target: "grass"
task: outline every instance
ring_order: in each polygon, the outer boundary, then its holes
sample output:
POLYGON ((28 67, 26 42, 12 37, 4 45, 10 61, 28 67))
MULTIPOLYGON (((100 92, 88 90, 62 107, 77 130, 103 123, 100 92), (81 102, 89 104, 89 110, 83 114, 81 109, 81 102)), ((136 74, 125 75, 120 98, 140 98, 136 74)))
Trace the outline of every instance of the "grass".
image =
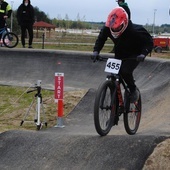
MULTIPOLYGON (((24 87, 22 87, 0 86, 0 132, 3 132, 7 130, 21 129, 34 130, 36 129, 36 126, 34 122, 34 118, 36 113, 36 100, 35 96, 36 92, 28 93, 26 92, 31 89, 29 89, 24 87), (29 107, 30 107, 31 102, 35 99, 35 101, 31 108, 31 110, 28 112, 29 107), (19 125, 24 118, 25 115, 26 117, 24 122, 22 126, 19 125), (26 116, 27 112, 29 116, 26 116)), ((48 127, 52 127, 56 125, 57 119, 57 105, 54 101, 54 91, 42 89, 41 93, 42 93, 43 104, 47 123, 48 123, 48 127)), ((75 91, 72 91, 68 92, 64 92, 64 116, 65 116, 71 112, 71 111, 80 100, 83 96, 86 91, 81 91, 73 92, 75 91)), ((43 113, 41 109, 41 121, 44 121, 43 113)))
MULTIPOLYGON (((56 42, 55 44, 55 42, 51 43, 46 42, 44 45, 44 46, 43 48, 42 42, 33 42, 33 48, 36 49, 43 49, 41 48, 48 49, 63 50, 81 51, 86 52, 84 51, 92 52, 93 50, 94 44, 83 44, 71 43, 73 44, 67 43, 60 43, 56 42)), ((102 50, 102 52, 106 52, 106 53, 111 51, 113 47, 113 45, 111 45, 107 44, 107 46, 106 44, 102 50)), ((17 47, 20 48, 22 48, 22 45, 19 43, 17 47)))
MULTIPOLYGON (((47 34, 47 38, 44 39, 44 49, 49 49, 64 50, 83 51, 91 51, 92 53, 94 45, 97 38, 97 36, 91 35, 78 34, 66 33, 55 32, 51 32, 50 34, 50 38, 48 37, 49 35, 47 34)), ((39 34, 39 38, 34 38, 33 41, 33 47, 36 49, 42 49, 43 45, 42 33, 40 32, 39 34)), ((109 38, 106 42, 106 44, 102 50, 102 52, 109 52, 112 50, 113 46, 113 44, 111 40, 109 38)), ((20 41, 19 40, 19 45, 16 47, 22 48, 20 41)), ((26 42, 28 42, 28 39, 26 39, 26 42)), ((37 35, 33 36, 36 37, 36 36, 37 35)), ((20 35, 19 38, 20 40, 20 35)))
MULTIPOLYGON (((49 49, 64 50, 81 51, 85 52, 84 51, 92 52, 93 50, 94 45, 97 38, 97 35, 95 35, 77 34, 61 32, 50 32, 50 38, 47 32, 47 38, 44 39, 44 49, 49 49)), ((34 38, 33 43, 33 47, 36 49, 42 49, 43 45, 42 41, 42 32, 39 32, 39 38, 34 38)), ((114 45, 112 41, 109 39, 108 39, 105 44, 101 52, 108 53, 112 51, 114 45)), ((157 56, 155 57, 170 59, 170 51, 165 51, 162 53, 155 53, 153 50, 152 55, 153 56, 157 56)), ((18 48, 23 48, 19 40, 18 48)), ((28 42, 28 39, 26 39, 26 42, 28 42)), ((37 35, 33 36, 36 37, 36 36, 37 35)), ((19 38, 20 40, 20 37, 19 38)))
MULTIPOLYGON (((36 128, 34 122, 34 117, 36 112, 35 109, 35 104, 32 108, 26 120, 22 126, 20 126, 21 121, 24 117, 25 113, 26 114, 31 102, 34 97, 33 93, 26 94, 27 88, 19 87, 4 86, 0 86, 0 132, 13 129, 24 129, 35 130, 36 128)), ((97 37, 88 35, 78 34, 74 34, 51 32, 51 38, 46 38, 44 42, 44 48, 47 49, 65 50, 86 51, 93 51, 94 44, 97 37)), ((48 121, 48 127, 53 127, 56 123, 57 106, 54 102, 54 91, 42 90, 44 106, 46 117, 48 121)), ((83 96, 85 92, 83 91, 78 91, 74 92, 73 91, 69 92, 64 92, 64 114, 66 115, 70 112, 83 96)), ((33 45, 34 49, 42 49, 42 36, 40 33, 39 38, 34 38, 33 45)), ((108 52, 112 50, 111 42, 107 41, 107 45, 104 47, 103 51, 108 52)), ((22 48, 20 41, 18 47, 22 48)), ((28 42, 28 39, 25 40, 28 42)))
MULTIPOLYGON (((24 124, 20 126, 21 121, 24 117, 27 112, 31 102, 34 98, 35 93, 31 93, 27 94, 26 92, 28 88, 21 87, 1 86, 0 87, 0 133, 7 130, 18 129, 24 129, 35 130, 36 128, 34 121, 34 117, 36 112, 35 109, 35 103, 33 106, 29 114, 26 118, 24 124)), ((45 49, 67 50, 82 51, 93 51, 93 47, 97 36, 84 35, 80 34, 81 35, 70 34, 62 35, 57 33, 55 34, 51 34, 51 38, 45 39, 45 49)), ((56 123, 57 106, 54 102, 54 92, 48 90, 42 89, 43 100, 44 104, 44 108, 48 125, 48 127, 53 127, 56 123)), ((86 91, 73 91, 69 92, 64 92, 64 114, 66 115, 70 113, 71 111, 80 100, 86 91)), ((35 49, 42 49, 42 38, 34 38, 34 42, 33 45, 35 49)), ((170 52, 159 53, 154 53, 151 55, 159 58, 163 58, 170 59, 170 52)), ((102 52, 109 52, 112 50, 113 46, 112 42, 109 39, 106 44, 102 50, 102 52)), ((18 47, 20 48, 21 44, 19 43, 18 47)))

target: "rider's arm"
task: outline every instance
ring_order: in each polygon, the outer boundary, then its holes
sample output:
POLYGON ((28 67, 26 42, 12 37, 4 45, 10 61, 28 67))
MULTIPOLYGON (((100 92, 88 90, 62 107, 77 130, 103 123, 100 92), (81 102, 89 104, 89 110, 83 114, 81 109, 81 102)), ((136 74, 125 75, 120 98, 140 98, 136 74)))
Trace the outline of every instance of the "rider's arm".
POLYGON ((5 14, 6 18, 10 18, 11 16, 12 10, 10 5, 8 4, 6 8, 7 14, 6 16, 5 14))
POLYGON ((141 54, 145 55, 146 57, 150 52, 151 54, 151 52, 153 48, 153 40, 151 36, 144 27, 141 31, 141 33, 139 35, 139 39, 141 42, 141 50, 142 48, 141 54))
POLYGON ((143 46, 142 55, 143 53, 146 57, 150 52, 151 54, 153 47, 153 40, 151 36, 147 36, 146 38, 145 36, 145 41, 146 39, 145 43, 146 41, 145 45, 143 46))
POLYGON ((109 28, 104 26, 100 31, 99 35, 98 36, 94 46, 93 51, 97 51, 99 54, 102 49, 108 37, 110 37, 109 33, 110 35, 110 31, 109 28))

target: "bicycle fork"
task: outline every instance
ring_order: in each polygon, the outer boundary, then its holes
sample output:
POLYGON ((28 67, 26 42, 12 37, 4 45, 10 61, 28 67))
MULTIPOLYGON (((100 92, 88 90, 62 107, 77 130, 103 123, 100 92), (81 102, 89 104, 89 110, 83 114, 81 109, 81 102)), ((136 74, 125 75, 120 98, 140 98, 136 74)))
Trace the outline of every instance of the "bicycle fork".
POLYGON ((123 113, 125 112, 124 103, 124 102, 121 90, 120 85, 119 79, 116 79, 116 86, 117 92, 118 102, 119 100, 118 105, 118 112, 119 116, 123 113))

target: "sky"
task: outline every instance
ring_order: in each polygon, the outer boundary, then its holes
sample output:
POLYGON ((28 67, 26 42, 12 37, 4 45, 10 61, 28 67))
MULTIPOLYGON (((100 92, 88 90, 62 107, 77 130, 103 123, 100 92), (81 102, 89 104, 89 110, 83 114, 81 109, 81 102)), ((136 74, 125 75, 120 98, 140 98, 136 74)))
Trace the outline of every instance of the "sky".
MULTIPOLYGON (((117 6, 117 4, 116 0, 83 0, 85 1, 77 0, 31 0, 31 4, 35 7, 35 6, 39 8, 40 11, 44 11, 49 17, 51 19, 55 18, 60 19, 65 19, 67 15, 70 20, 77 20, 78 16, 83 21, 101 22, 105 22, 110 11, 117 6)), ((168 24, 170 24, 170 17, 169 13, 170 5, 170 0, 125 0, 128 4, 131 11, 131 18, 134 23, 139 24, 145 25, 146 24, 153 24, 155 18, 155 25, 168 24)), ((15 11, 18 7, 22 2, 22 0, 6 0, 12 7, 15 11)))

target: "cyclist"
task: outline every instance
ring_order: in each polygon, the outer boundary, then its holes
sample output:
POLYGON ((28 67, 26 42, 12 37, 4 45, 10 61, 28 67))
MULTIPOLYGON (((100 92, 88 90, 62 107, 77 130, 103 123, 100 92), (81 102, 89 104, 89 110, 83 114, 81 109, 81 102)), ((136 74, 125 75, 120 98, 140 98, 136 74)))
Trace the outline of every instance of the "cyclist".
MULTIPOLYGON (((3 0, 0 0, 0 29, 5 27, 5 19, 10 18, 12 11, 11 7, 8 3, 3 0)), ((2 37, 2 32, 0 35, 0 41, 2 37)))
POLYGON ((94 46, 93 54, 92 58, 94 62, 99 59, 99 54, 103 47, 107 38, 109 38, 113 41, 115 48, 115 58, 120 59, 127 59, 122 61, 122 66, 120 70, 120 73, 127 84, 129 89, 130 89, 131 95, 131 101, 132 103, 138 100, 139 95, 133 76, 133 72, 139 63, 139 61, 144 61, 145 57, 152 51, 153 46, 153 42, 152 38, 148 32, 140 25, 133 24, 128 18, 128 15, 125 10, 121 7, 116 7, 116 8, 112 10, 108 16, 107 20, 100 32, 94 46), (129 58, 136 58, 136 60, 133 60, 129 58))

